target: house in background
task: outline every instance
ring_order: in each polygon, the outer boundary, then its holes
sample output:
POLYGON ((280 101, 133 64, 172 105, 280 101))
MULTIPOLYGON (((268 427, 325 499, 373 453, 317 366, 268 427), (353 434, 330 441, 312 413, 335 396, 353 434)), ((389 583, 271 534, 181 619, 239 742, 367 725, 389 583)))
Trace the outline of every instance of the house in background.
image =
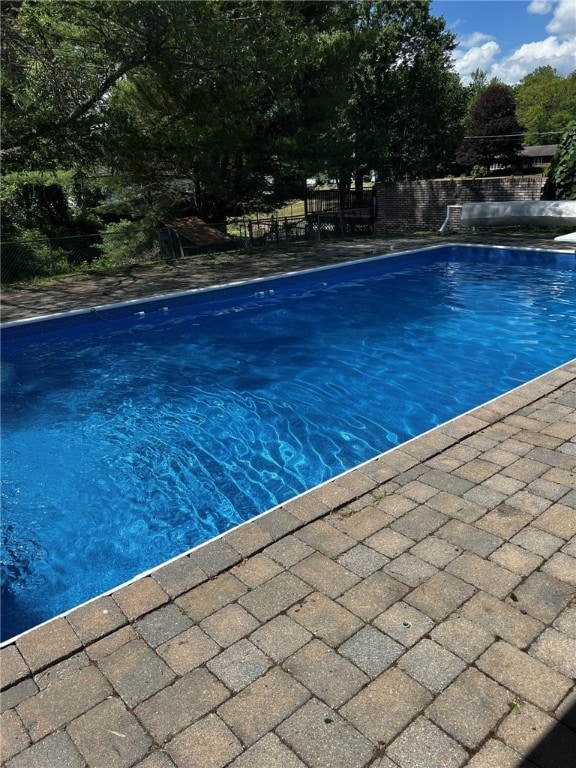
POLYGON ((545 168, 549 166, 556 151, 558 146, 556 143, 549 145, 537 145, 524 147, 518 154, 520 158, 522 171, 527 171, 534 168, 545 168))

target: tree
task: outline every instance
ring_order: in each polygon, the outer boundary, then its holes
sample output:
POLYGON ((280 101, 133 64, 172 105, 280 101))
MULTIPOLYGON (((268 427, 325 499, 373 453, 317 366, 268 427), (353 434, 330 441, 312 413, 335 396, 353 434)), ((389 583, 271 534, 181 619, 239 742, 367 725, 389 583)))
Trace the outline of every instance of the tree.
POLYGON ((74 2, 24 0, 2 4, 2 100, 4 127, 2 142, 2 153, 10 155, 18 150, 39 151, 45 141, 51 141, 50 151, 53 155, 58 145, 64 144, 64 149, 76 147, 70 141, 72 134, 76 140, 79 133, 89 134, 102 119, 107 97, 114 86, 131 72, 156 56, 164 48, 169 25, 168 3, 126 1, 119 3, 105 0, 74 2))
MULTIPOLYGON (((111 95, 105 136, 107 167, 149 210, 166 208, 165 202, 171 198, 170 212, 192 211, 212 221, 223 221, 227 215, 285 197, 296 170, 289 164, 290 138, 285 131, 290 124, 299 76, 310 55, 311 37, 306 31, 299 4, 284 2, 268 3, 248 0, 233 2, 174 3, 175 20, 166 54, 123 80, 111 95), (202 14, 202 29, 192 22, 197 14, 202 14)), ((301 184, 302 174, 295 174, 301 184)))
MULTIPOLYGON (((35 215, 3 218, 4 234, 36 224, 46 231, 45 195, 37 175, 31 187, 29 172, 73 173, 94 203, 96 187, 111 187, 118 212, 136 218, 145 213, 148 224, 167 211, 191 210, 213 219, 286 195, 297 174, 290 157, 291 141, 285 130, 294 107, 300 72, 311 62, 315 39, 325 34, 329 18, 340 13, 331 4, 302 2, 261 3, 254 0, 186 2, 163 0, 155 2, 70 2, 25 0, 3 4, 2 94, 5 129, 3 135, 3 174, 11 174, 12 214, 24 209, 24 197, 35 215), (88 182, 91 175, 99 176, 95 184, 88 182)), ((73 219, 72 211, 62 209, 59 224, 73 219)), ((70 187, 62 198, 66 208, 70 187)))
POLYGON ((471 73, 471 78, 470 82, 466 87, 466 93, 470 110, 478 98, 488 87, 491 83, 489 82, 487 73, 478 68, 471 73))
POLYGON ((358 185, 366 169, 377 170, 380 179, 434 176, 449 160, 460 140, 459 128, 465 109, 464 93, 457 75, 453 72, 450 55, 454 47, 454 36, 445 31, 444 20, 431 16, 429 0, 415 0, 399 3, 388 0, 358 3, 359 15, 358 30, 362 43, 362 48, 348 78, 348 98, 337 113, 332 135, 339 149, 335 164, 327 168, 329 174, 344 180, 354 174, 358 185))
POLYGON ((557 151, 553 158, 542 194, 542 199, 549 200, 576 200, 576 122, 572 122, 560 142, 557 151))
POLYGON ((169 21, 166 6, 159 2, 140 3, 130 0, 121 3, 104 1, 67 2, 22 0, 2 3, 1 100, 3 121, 2 144, 2 174, 11 178, 7 186, 12 195, 5 203, 2 225, 3 237, 11 237, 21 229, 30 230, 38 226, 44 233, 54 227, 69 227, 75 216, 68 203, 74 184, 68 184, 66 196, 56 178, 85 175, 87 170, 103 161, 101 136, 112 89, 132 72, 159 54, 165 44, 169 21))
POLYGON ((515 102, 512 88, 503 84, 492 84, 480 94, 473 106, 466 124, 466 134, 457 154, 457 160, 463 165, 471 167, 477 165, 484 167, 487 173, 494 162, 503 165, 514 163, 518 152, 523 146, 523 131, 515 116, 515 102))
POLYGON ((3 172, 10 180, 4 225, 11 233, 34 227, 46 234, 73 228, 94 213, 119 216, 149 226, 170 215, 193 212, 213 221, 257 207, 271 206, 301 192, 305 176, 322 171, 348 185, 352 174, 360 181, 367 168, 392 178, 431 175, 446 162, 457 138, 466 99, 449 60, 455 39, 445 31, 443 20, 431 17, 429 0, 344 0, 334 3, 300 0, 263 3, 259 0, 143 1, 46 0, 3 3, 2 96, 4 109, 3 172))
POLYGON ((565 77, 561 76, 549 65, 537 69, 525 77, 515 88, 516 112, 517 118, 526 130, 525 145, 550 144, 557 143, 576 113, 576 71, 565 77))

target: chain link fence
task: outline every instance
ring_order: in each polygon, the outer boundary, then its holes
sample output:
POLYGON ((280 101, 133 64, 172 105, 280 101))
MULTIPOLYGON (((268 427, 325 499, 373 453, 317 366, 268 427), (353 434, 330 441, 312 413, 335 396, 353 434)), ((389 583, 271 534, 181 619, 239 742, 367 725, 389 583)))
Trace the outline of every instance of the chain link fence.
POLYGON ((23 234, 20 239, 1 243, 1 260, 0 267, 2 284, 9 284, 73 273, 114 269, 112 268, 153 261, 159 258, 158 235, 156 229, 130 233, 99 233, 55 238, 41 237, 23 234))
POLYGON ((1 243, 1 281, 5 285, 75 273, 105 271, 164 260, 188 258, 218 252, 302 242, 314 242, 329 239, 369 236, 374 233, 373 221, 367 217, 348 215, 344 212, 328 213, 319 212, 305 216, 273 217, 265 219, 230 219, 224 224, 205 225, 212 232, 210 237, 200 236, 193 241, 177 228, 163 227, 152 230, 127 229, 122 232, 112 232, 53 238, 23 234, 19 239, 1 243), (219 237, 214 238, 214 232, 219 233, 219 237))

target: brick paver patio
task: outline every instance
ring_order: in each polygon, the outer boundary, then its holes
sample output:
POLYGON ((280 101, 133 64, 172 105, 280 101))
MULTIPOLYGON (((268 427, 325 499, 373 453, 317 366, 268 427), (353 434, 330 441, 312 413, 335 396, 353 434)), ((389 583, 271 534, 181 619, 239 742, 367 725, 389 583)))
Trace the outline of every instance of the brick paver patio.
POLYGON ((575 768, 576 752, 576 367, 575 361, 385 454, 125 586, 24 635, 0 650, 2 697, 2 765, 8 768, 423 768, 575 768))

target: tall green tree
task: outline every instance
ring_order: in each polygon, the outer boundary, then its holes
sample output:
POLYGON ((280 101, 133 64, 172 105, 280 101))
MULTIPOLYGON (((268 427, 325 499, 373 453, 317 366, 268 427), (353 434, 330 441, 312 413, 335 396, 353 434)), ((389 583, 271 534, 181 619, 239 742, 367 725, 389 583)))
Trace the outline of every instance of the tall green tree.
POLYGON ((173 0, 69 0, 15 1, 2 4, 3 173, 10 179, 6 223, 14 229, 36 227, 49 234, 73 226, 78 217, 105 211, 153 225, 157 218, 193 212, 213 220, 295 196, 307 175, 323 171, 345 183, 371 169, 391 178, 431 175, 447 161, 457 137, 466 98, 449 60, 455 39, 445 31, 443 20, 431 17, 429 0, 343 0, 337 4, 307 0, 202 0, 196 3, 173 0), (105 207, 95 208, 100 186, 106 193, 105 207))
POLYGON ((469 104, 470 109, 477 100, 480 95, 487 89, 490 84, 487 73, 478 68, 472 72, 470 82, 466 87, 466 94, 469 104))
POLYGON ((470 167, 478 165, 489 171, 491 164, 497 163, 504 165, 515 162, 518 152, 523 146, 523 130, 516 117, 514 93, 512 88, 503 84, 492 84, 482 92, 474 104, 466 123, 466 135, 457 153, 457 159, 462 165, 470 167))
POLYGON ((528 75, 515 87, 516 113, 518 120, 526 129, 525 145, 556 144, 576 114, 576 71, 564 77, 560 75, 549 65, 537 69, 528 75))
POLYGON ((428 177, 437 173, 449 160, 460 140, 459 128, 465 109, 464 91, 457 76, 452 70, 451 53, 455 45, 454 36, 446 31, 444 19, 432 17, 428 0, 407 0, 399 3, 391 0, 358 3, 359 18, 357 27, 362 39, 362 48, 348 78, 348 98, 335 115, 332 138, 340 146, 336 162, 327 170, 342 180, 355 176, 358 182, 366 170, 376 170, 380 178, 428 177))
POLYGON ((285 2, 263 3, 252 0, 222 3, 213 0, 200 3, 176 3, 174 9, 180 18, 171 31, 171 45, 166 54, 118 84, 112 95, 105 135, 107 164, 111 172, 148 207, 163 208, 167 199, 172 199, 172 213, 188 209, 214 221, 222 221, 229 214, 286 196, 291 181, 297 176, 289 161, 290 138, 288 134, 299 75, 309 58, 311 42, 297 4, 285 2), (202 29, 196 27, 192 19, 199 12, 203 17, 202 29))

